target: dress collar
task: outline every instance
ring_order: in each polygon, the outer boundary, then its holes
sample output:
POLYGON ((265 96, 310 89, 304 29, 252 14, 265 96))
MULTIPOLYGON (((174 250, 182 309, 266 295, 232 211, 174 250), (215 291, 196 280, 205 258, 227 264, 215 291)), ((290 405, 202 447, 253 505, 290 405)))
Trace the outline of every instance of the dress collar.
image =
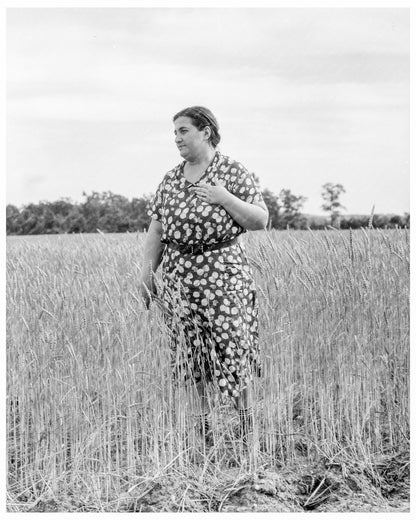
POLYGON ((221 153, 217 150, 216 150, 213 157, 211 161, 204 172, 199 179, 199 180, 194 183, 187 181, 185 177, 183 172, 184 166, 186 162, 185 160, 180 163, 176 168, 176 175, 180 183, 180 186, 185 188, 186 187, 199 183, 201 180, 209 178, 211 173, 220 161, 221 153))

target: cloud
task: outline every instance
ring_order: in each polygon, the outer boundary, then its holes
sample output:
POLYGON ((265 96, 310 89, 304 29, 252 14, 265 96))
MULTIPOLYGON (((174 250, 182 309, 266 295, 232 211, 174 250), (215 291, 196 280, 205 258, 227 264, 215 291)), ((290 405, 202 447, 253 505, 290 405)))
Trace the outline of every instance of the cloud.
MULTIPOLYGON (((364 171, 372 179, 385 178, 398 168, 408 153, 403 144, 408 137, 406 125, 409 99, 408 72, 409 23, 407 9, 38 9, 9 9, 7 13, 7 98, 9 191, 17 201, 24 191, 24 198, 54 198, 54 193, 78 197, 82 191, 108 189, 128 195, 153 191, 161 174, 179 160, 173 145, 171 117, 181 108, 194 104, 209 105, 220 121, 223 151, 245 162, 262 177, 265 185, 276 191, 289 180, 297 191, 308 196, 314 185, 338 173, 359 200, 359 183, 364 171), (45 175, 45 184, 30 191, 30 176, 45 175)), ((406 186, 405 168, 400 182, 406 186)))
POLYGON ((233 113, 241 112, 241 107, 273 110, 326 104, 327 108, 338 102, 341 88, 344 104, 374 106, 376 102, 391 104, 389 96, 380 101, 380 93, 389 91, 384 87, 365 96, 366 85, 395 83, 407 85, 409 72, 407 51, 408 24, 405 10, 359 9, 175 9, 12 9, 8 11, 8 112, 10 117, 59 119, 114 120, 155 119, 160 122, 165 114, 192 103, 191 99, 207 99, 233 113), (349 93, 355 89, 358 95, 352 104, 349 93))
POLYGON ((407 9, 184 9, 169 9, 11 9, 8 18, 8 37, 10 73, 43 80, 59 81, 59 76, 81 80, 96 77, 96 69, 106 68, 111 73, 114 67, 129 67, 137 64, 187 67, 217 71, 238 71, 241 67, 257 71, 263 68, 267 71, 283 68, 283 74, 293 66, 309 74, 321 63, 322 68, 334 68, 336 58, 343 59, 356 69, 355 60, 363 55, 362 69, 368 65, 373 70, 371 55, 377 62, 386 54, 389 69, 408 52, 409 28, 407 9), (24 61, 25 67, 13 67, 24 61))

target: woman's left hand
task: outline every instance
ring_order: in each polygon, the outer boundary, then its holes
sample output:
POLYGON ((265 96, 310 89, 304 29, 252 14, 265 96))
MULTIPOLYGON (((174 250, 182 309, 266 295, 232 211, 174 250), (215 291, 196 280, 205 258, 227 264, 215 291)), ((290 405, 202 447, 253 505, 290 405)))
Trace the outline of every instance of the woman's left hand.
POLYGON ((227 189, 220 183, 214 178, 214 185, 202 183, 192 188, 192 191, 202 200, 211 204, 218 204, 222 205, 226 200, 229 193, 227 189))

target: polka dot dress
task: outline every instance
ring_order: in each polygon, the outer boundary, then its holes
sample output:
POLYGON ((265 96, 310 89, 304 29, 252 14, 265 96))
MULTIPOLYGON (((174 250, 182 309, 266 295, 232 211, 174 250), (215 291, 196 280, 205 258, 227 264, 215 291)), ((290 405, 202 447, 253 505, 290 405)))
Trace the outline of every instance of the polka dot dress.
MULTIPOLYGON (((238 242, 228 247, 195 255, 182 253, 177 249, 167 246, 164 253, 162 266, 163 280, 163 296, 168 310, 166 318, 172 341, 172 357, 175 369, 179 369, 199 382, 203 379, 217 383, 221 392, 235 399, 248 384, 254 371, 259 371, 258 352, 257 294, 242 243, 238 242), (179 343, 187 345, 187 352, 183 356, 177 347, 179 343)), ((214 179, 221 182, 232 194, 249 203, 262 201, 262 195, 252 176, 242 165, 217 151, 211 163, 199 181, 194 184, 188 182, 183 175, 184 161, 167 173, 158 188, 148 215, 162 223, 162 242, 182 244, 209 244, 231 240, 246 231, 220 206, 202 201, 188 188, 202 182, 214 185, 214 179)))

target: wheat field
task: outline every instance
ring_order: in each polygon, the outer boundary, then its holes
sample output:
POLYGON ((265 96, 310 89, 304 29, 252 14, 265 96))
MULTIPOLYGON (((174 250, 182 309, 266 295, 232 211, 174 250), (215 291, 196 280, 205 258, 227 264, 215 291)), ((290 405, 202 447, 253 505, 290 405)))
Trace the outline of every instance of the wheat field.
POLYGON ((408 511, 409 495, 409 230, 363 230, 355 231, 276 231, 249 233, 243 239, 258 288, 262 378, 255 378, 255 430, 247 451, 233 435, 238 413, 213 392, 214 447, 205 446, 195 427, 196 400, 193 385, 171 375, 163 311, 156 301, 147 312, 140 298, 138 285, 144 234, 7 237, 7 511, 194 511, 408 511))

